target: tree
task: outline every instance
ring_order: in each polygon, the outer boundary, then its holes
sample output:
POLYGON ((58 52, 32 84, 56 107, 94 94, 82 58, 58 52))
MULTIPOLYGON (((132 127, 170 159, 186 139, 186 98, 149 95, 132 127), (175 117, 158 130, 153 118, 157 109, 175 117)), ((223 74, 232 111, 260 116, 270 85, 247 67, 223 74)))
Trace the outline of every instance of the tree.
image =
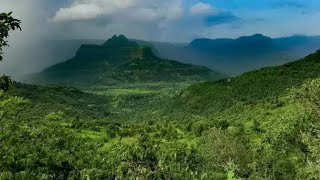
POLYGON ((318 78, 304 83, 301 88, 293 90, 292 94, 295 101, 301 103, 299 108, 305 111, 308 116, 304 116, 304 121, 300 122, 301 127, 297 127, 299 134, 298 134, 301 139, 300 147, 301 151, 305 154, 305 160, 306 166, 300 166, 300 169, 298 171, 298 175, 299 179, 320 179, 320 162, 319 164, 320 156, 320 96, 320 79, 318 78))
MULTIPOLYGON (((12 30, 21 29, 20 25, 21 21, 12 17, 12 12, 8 13, 0 13, 0 61, 4 60, 3 59, 2 54, 3 56, 3 51, 2 53, 3 47, 4 47, 9 45, 7 40, 5 39, 9 37, 9 32, 12 30)), ((9 88, 11 84, 11 81, 9 77, 4 75, 0 77, 0 90, 7 91, 9 88)))
POLYGON ((4 91, 4 92, 8 91, 9 88, 12 83, 12 82, 9 76, 4 75, 0 77, 0 90, 4 91))
MULTIPOLYGON (((207 170, 209 177, 214 176, 222 172, 226 173, 228 179, 234 179, 238 176, 240 177, 247 178, 250 173, 250 169, 249 165, 252 161, 251 153, 249 147, 248 140, 245 135, 235 135, 225 130, 214 128, 212 130, 206 131, 200 142, 200 150, 202 155, 205 160, 204 162, 207 170)), ((217 177, 212 179, 218 179, 217 177)))
POLYGON ((9 46, 8 41, 6 41, 6 37, 7 39, 9 35, 9 32, 12 30, 21 29, 20 25, 21 21, 12 17, 12 12, 8 13, 0 13, 0 61, 4 60, 3 59, 2 54, 3 54, 2 49, 4 46, 9 46))

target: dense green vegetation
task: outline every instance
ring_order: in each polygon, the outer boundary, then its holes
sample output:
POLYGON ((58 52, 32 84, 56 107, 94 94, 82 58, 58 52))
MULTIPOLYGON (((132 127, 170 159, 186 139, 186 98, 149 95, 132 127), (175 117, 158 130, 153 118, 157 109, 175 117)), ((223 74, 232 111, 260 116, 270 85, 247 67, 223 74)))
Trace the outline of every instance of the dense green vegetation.
MULTIPOLYGON (((195 172, 200 172, 201 162, 195 146, 197 135, 192 132, 187 132, 178 122, 154 122, 114 121, 106 116, 100 118, 86 106, 94 102, 102 107, 104 99, 109 97, 87 94, 68 88, 53 88, 16 84, 7 94, 1 93, 0 109, 1 121, 1 157, 0 174, 2 179, 25 178, 38 179, 63 179, 70 178, 83 179, 87 177, 93 179, 107 179, 137 177, 151 179, 159 178, 172 179, 193 179, 201 176, 195 172), (75 99, 82 99, 83 104, 79 105, 74 104, 75 99), (82 118, 76 119, 77 114, 82 118), (14 96, 20 93, 20 97, 14 96)), ((99 113, 101 109, 93 108, 94 112, 99 113)))
POLYGON ((271 103, 261 102, 245 111, 237 113, 243 118, 234 122, 227 119, 209 118, 194 115, 178 117, 178 113, 174 111, 176 119, 171 116, 166 117, 158 111, 166 111, 163 103, 169 104, 168 99, 180 93, 178 89, 182 89, 188 84, 181 84, 174 87, 164 84, 140 85, 135 87, 131 85, 120 87, 93 89, 89 91, 100 95, 87 94, 71 88, 44 87, 16 84, 7 94, 1 93, 0 109, 1 121, 1 157, 0 174, 2 179, 65 179, 69 178, 78 179, 128 179, 132 178, 149 179, 232 179, 239 178, 262 179, 318 179, 319 163, 318 165, 319 133, 318 101, 320 90, 320 80, 315 80, 304 83, 301 87, 287 91, 288 95, 280 97, 283 105, 278 107, 271 103), (104 104, 111 114, 103 115, 99 113, 104 104), (97 107, 92 109, 88 108, 90 104, 95 102, 97 107), (81 105, 75 104, 74 99, 81 99, 81 105), (139 120, 140 116, 146 119, 139 120), (51 102, 50 106, 45 102, 51 102), (158 110, 153 109, 158 106, 158 110))
POLYGON ((255 105, 259 102, 264 102, 269 101, 278 102, 280 107, 279 97, 287 93, 288 88, 298 87, 306 81, 306 80, 320 77, 320 51, 315 52, 317 53, 312 54, 301 60, 280 66, 264 68, 260 70, 249 72, 237 77, 214 82, 214 81, 197 84, 186 89, 181 95, 181 100, 189 109, 200 112, 207 111, 216 112, 228 108, 237 104, 255 105))
POLYGON ((76 118, 102 118, 110 115, 111 111, 110 104, 110 100, 107 98, 92 94, 85 93, 79 90, 74 88, 62 87, 52 86, 54 87, 45 87, 23 84, 19 83, 15 83, 8 93, 9 95, 14 96, 18 96, 22 98, 30 100, 30 106, 26 106, 23 116, 36 116, 40 117, 49 113, 53 111, 59 111, 63 110, 63 113, 67 115, 76 118))

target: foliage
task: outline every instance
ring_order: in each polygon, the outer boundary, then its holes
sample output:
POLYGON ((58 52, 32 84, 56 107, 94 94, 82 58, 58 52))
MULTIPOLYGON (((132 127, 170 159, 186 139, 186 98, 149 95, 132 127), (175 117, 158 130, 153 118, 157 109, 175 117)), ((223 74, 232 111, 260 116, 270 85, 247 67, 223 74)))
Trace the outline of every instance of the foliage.
POLYGON ((292 89, 289 96, 284 97, 285 103, 279 107, 262 104, 252 109, 241 112, 243 119, 247 116, 253 118, 252 125, 247 125, 248 121, 239 119, 235 122, 223 120, 202 118, 196 116, 179 118, 179 113, 173 113, 177 120, 165 116, 154 114, 152 109, 158 107, 159 112, 163 107, 159 104, 166 103, 165 99, 175 96, 164 96, 163 102, 151 101, 161 95, 167 87, 163 85, 163 92, 152 91, 154 95, 132 101, 126 97, 138 92, 129 90, 127 94, 109 94, 105 96, 84 93, 76 89, 57 87, 43 87, 17 84, 6 94, 2 93, 0 97, 1 148, 1 178, 60 179, 72 178, 77 179, 137 179, 236 179, 240 178, 249 179, 318 179, 319 137, 317 109, 317 94, 320 90, 318 86, 319 80, 303 83, 301 88, 292 89), (112 113, 114 101, 124 101, 116 106, 119 112, 107 117, 103 115, 95 117, 94 112, 86 110, 86 104, 100 101, 107 104, 112 113), (82 99, 83 106, 77 106, 73 99, 82 99), (269 116, 256 116, 266 110, 271 111, 269 116), (137 110, 134 117, 132 112, 125 114, 128 109, 137 110), (69 104, 71 108, 65 108, 62 104, 69 104), (50 106, 46 105, 45 101, 51 101, 50 106), (294 104, 292 108, 286 104, 294 104), (246 114, 253 113, 252 117, 246 114), (157 120, 147 119, 153 117, 157 120))
POLYGON ((298 87, 303 84, 306 80, 320 77, 319 68, 320 70, 320 50, 313 54, 312 54, 301 60, 280 66, 264 68, 260 70, 249 72, 237 77, 218 81, 214 81, 197 84, 190 87, 181 93, 180 103, 190 111, 198 113, 206 113, 219 112, 231 107, 240 103, 254 106, 260 102, 274 102, 278 101, 278 97, 283 96, 288 92, 287 90, 293 87, 298 87))
POLYGON ((13 87, 7 93, 12 96, 19 96, 31 100, 32 105, 26 107, 26 111, 24 111, 26 117, 38 117, 44 116, 53 112, 57 112, 61 111, 73 119, 89 118, 90 119, 106 117, 110 116, 110 106, 108 98, 97 95, 85 93, 79 90, 74 88, 58 87, 43 87, 37 86, 18 83, 14 83, 13 87))
POLYGON ((0 90, 4 91, 5 92, 9 90, 9 88, 12 84, 12 82, 9 76, 3 75, 1 76, 0 77, 0 90))
MULTIPOLYGON (((76 127, 82 129, 91 127, 66 125, 68 121, 64 119, 66 115, 61 112, 51 113, 45 116, 32 117, 24 116, 27 106, 32 106, 32 102, 21 98, 17 98, 2 94, 1 95, 0 111, 2 115, 0 121, 1 125, 0 148, 2 160, 0 162, 0 166, 1 178, 18 178, 22 176, 33 179, 56 179, 79 178, 84 177, 96 179, 120 179, 143 178, 152 179, 156 178, 181 179, 193 179, 200 176, 201 158, 194 148, 187 148, 187 144, 177 141, 164 143, 158 139, 156 134, 150 133, 158 128, 158 124, 153 126, 146 132, 148 124, 135 125, 136 127, 132 129, 132 125, 120 124, 102 125, 106 121, 101 121, 100 126, 118 126, 118 128, 109 128, 122 138, 129 137, 137 137, 137 142, 128 142, 118 141, 114 143, 110 143, 107 141, 100 141, 78 136, 77 130, 69 127, 76 127)), ((110 141, 118 139, 115 137, 110 137, 110 141)), ((165 126, 161 128, 178 128, 171 126, 167 127, 165 126)), ((164 134, 164 139, 171 138, 164 134)))
POLYGON ((2 61, 3 60, 2 53, 3 55, 2 51, 4 46, 8 46, 8 41, 6 41, 6 37, 7 39, 9 35, 9 31, 18 29, 22 30, 21 29, 20 25, 21 21, 12 17, 12 12, 8 13, 0 13, 0 61, 2 61))
POLYGON ((202 152, 205 160, 207 164, 208 172, 225 172, 229 174, 235 173, 241 177, 245 177, 247 178, 250 173, 248 166, 252 161, 251 157, 252 151, 251 153, 245 136, 236 136, 226 131, 218 129, 212 129, 205 134, 203 140, 202 152))
MULTIPOLYGON (((4 60, 3 59, 3 47, 8 46, 8 41, 5 39, 9 37, 9 32, 12 30, 21 29, 20 25, 21 21, 12 17, 12 12, 8 13, 0 13, 0 61, 4 60)), ((0 90, 4 91, 4 92, 8 91, 9 88, 11 84, 12 83, 10 78, 8 76, 4 75, 0 76, 0 90)))
POLYGON ((301 109, 303 109, 310 114, 308 119, 305 119, 306 122, 303 122, 303 126, 300 131, 300 137, 303 144, 303 151, 306 155, 305 154, 306 159, 305 160, 306 166, 301 167, 298 172, 298 176, 302 179, 319 179, 320 167, 319 163, 320 157, 320 150, 319 152, 320 144, 320 118, 319 114, 320 110, 319 100, 320 89, 319 85, 320 83, 320 79, 314 79, 314 80, 306 82, 302 87, 292 92, 294 97, 297 102, 303 103, 301 109))

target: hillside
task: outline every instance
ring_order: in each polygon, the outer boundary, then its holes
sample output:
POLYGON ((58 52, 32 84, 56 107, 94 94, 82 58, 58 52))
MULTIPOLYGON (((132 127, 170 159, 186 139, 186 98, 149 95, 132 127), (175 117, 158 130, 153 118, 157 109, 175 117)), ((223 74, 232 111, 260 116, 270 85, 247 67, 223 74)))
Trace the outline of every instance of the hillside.
POLYGON ((96 118, 105 118, 111 115, 112 110, 110 104, 111 100, 105 97, 93 94, 85 93, 77 89, 73 88, 62 87, 54 86, 41 86, 31 85, 19 83, 14 83, 13 87, 9 89, 11 90, 6 94, 9 96, 23 98, 29 101, 23 108, 22 114, 19 115, 19 117, 30 118, 40 118, 54 112, 63 112, 66 117, 81 118, 95 119, 96 118))
POLYGON ((128 40, 125 36, 121 35, 119 36, 114 36, 103 44, 101 45, 82 45, 78 50, 75 56, 71 59, 65 62, 57 64, 46 69, 40 73, 32 75, 30 78, 32 82, 43 84, 56 84, 80 86, 83 85, 105 85, 127 83, 147 82, 170 81, 209 80, 207 79, 215 80, 220 79, 225 76, 206 67, 180 63, 176 61, 161 59, 155 56, 151 49, 146 47, 142 47, 135 42, 128 40))
MULTIPOLYGON (((88 177, 96 179, 136 178, 155 179, 162 177, 168 179, 226 179, 232 174, 243 179, 283 179, 318 179, 319 135, 319 87, 320 51, 316 52, 299 61, 276 67, 272 67, 246 73, 234 78, 197 84, 187 88, 187 83, 149 83, 102 86, 85 89, 91 93, 85 93, 73 88, 36 86, 17 83, 6 93, 0 91, 0 121, 2 129, 0 154, 3 159, 0 163, 0 179, 15 179, 49 177, 53 179, 82 178, 88 177), (296 85, 294 92, 286 90, 296 85), (307 79, 317 79, 306 83, 307 79), (307 161, 306 156, 310 157, 307 161)), ((133 43, 126 46, 135 48, 137 44, 133 43)), ((87 55, 84 50, 82 57, 87 55)), ((120 43, 114 46, 124 46, 120 43)))
POLYGON ((238 103, 253 104, 262 101, 275 99, 286 93, 289 88, 298 87, 309 79, 314 79, 320 77, 320 51, 317 52, 306 57, 298 61, 275 67, 270 67, 246 73, 240 76, 234 78, 222 80, 216 82, 212 81, 191 86, 181 93, 181 99, 185 106, 196 111, 211 111, 216 112, 235 105, 238 103))
POLYGON ((82 178, 107 179, 127 178, 162 179, 226 179, 232 175, 245 179, 313 179, 319 179, 319 115, 320 78, 304 83, 305 80, 320 77, 320 51, 299 61, 277 67, 272 67, 247 73, 241 76, 227 80, 203 83, 189 87, 179 95, 180 89, 186 89, 187 83, 128 84, 124 85, 104 86, 88 89, 91 93, 85 93, 73 88, 36 86, 17 83, 6 93, 0 91, 0 122, 2 128, 0 154, 3 159, 0 163, 0 179, 38 179, 42 177, 52 177, 52 179, 82 178), (297 85, 293 92, 286 90, 297 85))

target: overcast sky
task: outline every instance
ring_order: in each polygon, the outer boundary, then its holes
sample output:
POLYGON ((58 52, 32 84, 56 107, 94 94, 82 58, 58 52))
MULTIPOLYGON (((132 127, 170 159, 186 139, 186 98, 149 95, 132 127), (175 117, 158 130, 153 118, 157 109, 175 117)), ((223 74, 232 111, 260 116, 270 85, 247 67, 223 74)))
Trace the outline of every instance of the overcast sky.
MULTIPOLYGON (((123 34, 131 38, 157 41, 188 42, 195 38, 203 37, 212 38, 222 38, 227 37, 231 38, 258 33, 273 37, 278 37, 294 35, 320 35, 320 0, 0 0, 0 12, 6 12, 13 11, 14 16, 22 20, 23 32, 13 32, 9 38, 11 47, 4 50, 7 61, 0 63, 0 72, 9 72, 13 74, 30 72, 36 69, 35 64, 40 64, 36 57, 31 56, 44 51, 40 49, 31 52, 26 50, 26 45, 37 40, 48 39, 106 39, 115 34, 123 34), (16 64, 25 64, 22 67, 16 64)), ((46 64, 42 63, 41 69, 46 64)))
POLYGON ((235 37, 257 33, 261 33, 272 37, 287 36, 295 34, 302 34, 313 35, 320 34, 320 0, 314 0, 88 0, 87 0, 0 0, 0 11, 14 11, 15 15, 23 20, 24 31, 30 36, 43 37, 57 39, 80 38, 93 38, 97 39, 106 38, 114 34, 124 34, 132 38, 163 41, 189 41, 194 38, 201 37, 217 38, 218 37, 235 37))

